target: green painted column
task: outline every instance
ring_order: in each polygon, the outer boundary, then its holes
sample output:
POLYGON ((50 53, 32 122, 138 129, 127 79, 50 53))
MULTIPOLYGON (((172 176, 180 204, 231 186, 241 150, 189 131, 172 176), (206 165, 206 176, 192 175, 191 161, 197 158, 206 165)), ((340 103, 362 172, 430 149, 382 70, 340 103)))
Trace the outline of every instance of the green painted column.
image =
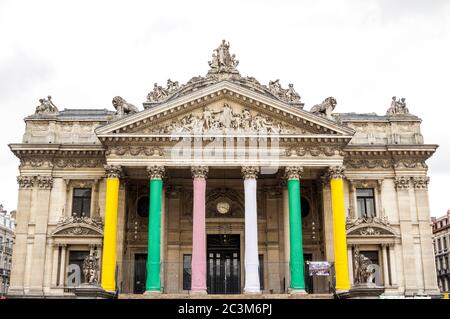
POLYGON ((304 269, 303 247, 302 238, 301 206, 300 195, 300 175, 303 171, 301 167, 286 167, 286 173, 288 180, 287 184, 288 188, 289 206, 290 244, 290 271, 291 277, 290 288, 293 290, 305 290, 304 269))
POLYGON ((156 167, 149 167, 148 169, 150 176, 150 192, 149 215, 148 240, 147 272, 146 283, 146 292, 160 292, 161 287, 160 274, 160 253, 161 231, 161 211, 162 189, 162 176, 164 172, 164 167, 154 166, 156 167))

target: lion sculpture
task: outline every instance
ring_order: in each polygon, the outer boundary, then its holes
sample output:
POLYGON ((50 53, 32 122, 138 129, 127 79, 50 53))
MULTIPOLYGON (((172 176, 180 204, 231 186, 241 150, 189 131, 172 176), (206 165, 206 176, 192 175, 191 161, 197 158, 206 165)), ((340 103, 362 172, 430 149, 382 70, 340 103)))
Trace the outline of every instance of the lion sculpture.
POLYGON ((320 104, 315 105, 311 108, 310 112, 316 115, 323 116, 329 119, 333 119, 331 114, 335 108, 337 104, 336 98, 332 97, 328 97, 320 104))
POLYGON ((112 103, 114 107, 116 110, 116 115, 120 116, 133 114, 139 112, 138 108, 132 104, 127 102, 126 101, 126 100, 119 96, 117 96, 113 98, 112 103))

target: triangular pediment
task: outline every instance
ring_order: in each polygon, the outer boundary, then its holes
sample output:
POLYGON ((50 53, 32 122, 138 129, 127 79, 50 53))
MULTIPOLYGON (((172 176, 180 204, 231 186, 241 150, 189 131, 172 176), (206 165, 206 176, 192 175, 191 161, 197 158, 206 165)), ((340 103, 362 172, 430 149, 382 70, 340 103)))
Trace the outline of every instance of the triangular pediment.
POLYGON ((351 137, 355 132, 351 129, 326 118, 313 114, 302 109, 274 99, 231 82, 225 80, 183 96, 168 101, 134 114, 119 119, 97 129, 96 133, 100 137, 135 136, 167 136, 175 133, 180 134, 224 132, 246 134, 265 132, 271 134, 278 134, 284 136, 316 136, 351 137))

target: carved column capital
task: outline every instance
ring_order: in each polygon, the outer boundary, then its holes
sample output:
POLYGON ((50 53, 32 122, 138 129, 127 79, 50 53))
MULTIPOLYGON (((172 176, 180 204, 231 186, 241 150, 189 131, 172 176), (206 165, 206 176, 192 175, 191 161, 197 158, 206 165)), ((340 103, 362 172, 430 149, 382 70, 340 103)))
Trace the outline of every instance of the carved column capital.
POLYGON ((404 176, 399 176, 401 177, 395 177, 394 183, 397 190, 400 189, 409 189, 410 187, 410 179, 412 178, 404 176))
POLYGON ((121 166, 113 165, 104 165, 105 170, 106 172, 106 176, 109 178, 121 178, 123 173, 122 167, 121 166))
POLYGON ((333 167, 329 167, 327 171, 327 177, 329 180, 334 179, 338 179, 345 178, 344 172, 345 170, 345 166, 331 166, 333 167))
POLYGON ((243 179, 257 179, 257 176, 259 172, 259 167, 251 166, 243 166, 241 169, 241 171, 243 179))
POLYGON ((19 189, 28 189, 33 187, 33 177, 31 176, 17 176, 17 182, 19 186, 19 189))
POLYGON ((428 185, 430 180, 430 178, 426 176, 422 176, 420 177, 413 177, 412 181, 413 181, 414 190, 415 189, 428 189, 428 185))
POLYGON ((45 189, 49 190, 52 189, 53 185, 53 177, 49 176, 42 176, 38 175, 35 179, 35 182, 39 189, 45 189))
POLYGON ((164 166, 154 165, 152 166, 147 166, 147 171, 150 179, 153 180, 159 179, 162 180, 165 174, 165 170, 164 166))
POLYGON ((206 166, 192 166, 191 169, 192 176, 194 179, 197 178, 206 179, 209 171, 209 168, 206 166))
POLYGON ((284 174, 285 179, 290 180, 297 180, 301 179, 301 175, 303 174, 303 167, 297 166, 289 166, 285 168, 285 176, 284 174))

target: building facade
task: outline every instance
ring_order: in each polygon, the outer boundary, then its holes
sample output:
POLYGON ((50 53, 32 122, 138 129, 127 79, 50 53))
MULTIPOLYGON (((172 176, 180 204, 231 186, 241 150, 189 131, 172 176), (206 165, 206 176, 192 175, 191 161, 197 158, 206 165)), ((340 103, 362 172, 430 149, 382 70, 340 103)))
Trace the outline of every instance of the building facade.
POLYGON ((409 113, 404 99, 393 98, 386 115, 347 113, 335 113, 336 99, 329 97, 307 111, 291 83, 285 90, 277 79, 264 86, 254 78, 241 76, 237 68, 238 61, 229 51, 229 43, 223 41, 213 53, 206 76, 196 76, 183 85, 169 79, 165 88, 155 83, 141 110, 117 96, 112 101, 115 110, 58 109, 50 97, 41 100, 36 112, 25 119, 26 127, 22 143, 10 144, 11 151, 20 159, 17 231, 10 292, 11 296, 71 296, 76 271, 88 255, 98 256, 99 282, 104 291, 117 291, 122 294, 163 293, 171 294, 310 293, 328 292, 328 282, 318 276, 310 277, 307 269, 312 261, 330 262, 335 279, 330 281, 337 292, 345 292, 358 285, 367 284, 383 288, 383 294, 397 296, 438 295, 431 234, 426 161, 438 146, 424 143, 420 130, 421 119, 409 113))
POLYGON ((450 273, 449 260, 450 254, 448 246, 450 243, 450 210, 448 210, 446 215, 439 218, 432 217, 433 244, 434 248, 435 260, 437 275, 437 279, 439 288, 442 293, 447 294, 450 292, 450 273))
POLYGON ((10 213, 3 209, 3 205, 0 205, 0 296, 3 296, 7 294, 10 283, 11 266, 12 262, 12 257, 13 245, 15 237, 15 213, 14 211, 10 213))

